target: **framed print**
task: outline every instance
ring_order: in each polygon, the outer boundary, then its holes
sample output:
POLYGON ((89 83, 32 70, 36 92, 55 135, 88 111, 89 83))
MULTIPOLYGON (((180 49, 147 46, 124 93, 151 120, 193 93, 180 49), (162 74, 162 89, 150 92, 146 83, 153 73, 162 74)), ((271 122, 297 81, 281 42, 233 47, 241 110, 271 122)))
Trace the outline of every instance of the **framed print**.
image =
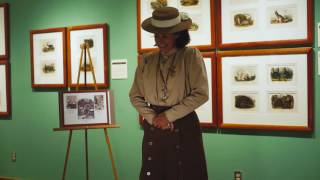
POLYGON ((177 8, 181 12, 188 15, 192 20, 192 26, 189 30, 190 38, 191 40, 189 45, 199 48, 200 50, 213 49, 215 48, 215 26, 214 17, 215 11, 214 4, 214 0, 199 1, 197 0, 137 0, 137 15, 138 19, 137 21, 138 43, 138 52, 142 52, 149 51, 156 49, 153 34, 143 30, 141 27, 141 23, 146 19, 152 16, 152 11, 159 7, 168 6, 177 8))
POLYGON ((5 117, 10 115, 11 111, 11 102, 10 84, 10 79, 9 64, 8 62, 0 61, 0 117, 5 117))
POLYGON ((275 0, 218 0, 218 38, 219 48, 232 48, 255 47, 263 47, 268 46, 272 47, 276 46, 305 45, 312 45, 313 41, 313 0, 283 0, 279 1, 275 0))
POLYGON ((9 20, 8 14, 9 16, 8 9, 9 5, 6 3, 0 3, 0 60, 7 59, 9 58, 9 28, 8 30, 9 25, 8 18, 9 20))
POLYGON ((282 49, 255 50, 239 51, 226 51, 218 53, 218 111, 219 127, 224 128, 266 129, 279 130, 311 131, 313 128, 313 65, 312 48, 286 48, 282 49))
POLYGON ((205 53, 202 53, 207 73, 209 88, 209 100, 201 106, 195 110, 198 116, 200 121, 201 127, 207 128, 212 127, 216 127, 217 123, 217 119, 216 94, 216 62, 215 53, 209 52, 205 53))
POLYGON ((70 27, 67 31, 68 37, 68 79, 70 87, 76 87, 78 83, 77 82, 79 77, 79 86, 94 86, 94 80, 96 80, 96 85, 99 87, 108 87, 108 66, 107 43, 107 24, 96 24, 94 25, 90 25, 70 27), (84 49, 80 48, 87 43, 89 48, 84 49), (81 66, 80 64, 81 58, 82 60, 81 66), (93 75, 93 74, 95 74, 95 79, 93 75), (92 63, 91 66, 90 59, 92 63))
POLYGON ((113 105, 113 100, 111 91, 105 90, 97 90, 93 91, 68 91, 59 93, 60 119, 60 127, 73 127, 94 126, 101 125, 112 124, 114 120, 113 105))
POLYGON ((66 65, 66 28, 55 28, 54 29, 34 30, 30 31, 30 45, 32 81, 32 88, 62 88, 67 86, 66 65))

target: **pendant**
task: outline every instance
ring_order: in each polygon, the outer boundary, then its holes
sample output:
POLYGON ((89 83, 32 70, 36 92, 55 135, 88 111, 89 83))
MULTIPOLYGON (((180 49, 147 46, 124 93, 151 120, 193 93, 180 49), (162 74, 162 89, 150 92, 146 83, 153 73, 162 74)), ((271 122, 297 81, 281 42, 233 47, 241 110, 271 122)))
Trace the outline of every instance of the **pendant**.
POLYGON ((165 102, 168 98, 167 93, 167 87, 165 86, 163 86, 161 90, 162 92, 161 100, 165 102))
POLYGON ((166 95, 162 95, 161 98, 161 100, 165 102, 168 98, 168 96, 166 95))

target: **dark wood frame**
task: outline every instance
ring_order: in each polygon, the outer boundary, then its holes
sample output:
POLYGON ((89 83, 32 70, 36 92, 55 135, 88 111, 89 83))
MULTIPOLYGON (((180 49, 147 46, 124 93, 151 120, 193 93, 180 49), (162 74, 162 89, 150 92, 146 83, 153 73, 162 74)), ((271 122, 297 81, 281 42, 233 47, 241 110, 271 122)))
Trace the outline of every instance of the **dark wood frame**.
POLYGON ((218 5, 216 6, 218 7, 217 12, 218 13, 217 18, 217 35, 218 47, 221 49, 236 49, 252 47, 277 47, 286 46, 288 47, 294 45, 311 45, 313 44, 314 30, 313 16, 314 12, 313 0, 306 0, 307 2, 307 38, 305 39, 299 39, 277 40, 264 41, 250 42, 243 42, 227 43, 223 43, 222 40, 222 33, 223 35, 222 26, 222 18, 221 20, 222 15, 221 2, 223 0, 217 0, 218 5))
POLYGON ((283 48, 281 49, 270 49, 256 50, 228 51, 224 51, 218 52, 217 66, 218 68, 218 125, 220 128, 243 129, 252 129, 275 130, 299 131, 312 131, 314 126, 313 97, 314 97, 313 92, 313 53, 312 48, 283 48), (308 108, 307 116, 308 122, 308 126, 287 126, 267 125, 269 124, 264 125, 260 125, 250 124, 251 125, 243 124, 227 124, 223 122, 223 110, 222 105, 223 107, 222 90, 223 92, 222 81, 222 57, 241 56, 246 56, 255 55, 253 56, 262 55, 285 55, 288 54, 307 54, 307 85, 308 100, 307 98, 308 108))
MULTIPOLYGON (((67 29, 67 38, 68 58, 68 62, 68 86, 71 87, 76 87, 77 85, 76 83, 72 83, 72 74, 71 63, 72 65, 71 58, 72 54, 71 53, 71 48, 70 35, 72 31, 84 30, 97 29, 102 29, 103 31, 103 46, 105 47, 100 47, 103 49, 104 57, 104 82, 102 83, 96 83, 97 87, 105 87, 103 88, 109 87, 109 74, 108 68, 109 64, 108 55, 108 44, 107 34, 108 28, 107 24, 95 24, 91 25, 85 25, 69 27, 67 29)), ((79 86, 82 87, 93 87, 96 85, 93 83, 85 84, 80 82, 79 86)), ((77 68, 76 72, 78 70, 77 68)))
POLYGON ((211 58, 211 81, 212 89, 211 87, 212 99, 211 103, 212 107, 211 111, 212 113, 212 118, 211 123, 207 123, 201 122, 201 119, 198 120, 200 120, 200 124, 202 128, 212 128, 217 127, 217 106, 217 87, 217 69, 216 53, 210 52, 203 52, 202 54, 204 58, 211 58))
POLYGON ((9 58, 9 4, 7 3, 0 3, 0 8, 3 8, 4 10, 4 34, 5 40, 4 44, 5 50, 5 54, 0 54, 0 61, 4 60, 8 60, 9 58))
POLYGON ((66 54, 66 28, 50 28, 52 29, 34 30, 30 31, 30 51, 31 59, 30 57, 31 65, 31 72, 32 84, 32 88, 65 88, 67 85, 67 70, 66 65, 67 67, 66 54), (62 58, 63 64, 63 83, 59 84, 37 84, 34 79, 35 79, 34 68, 34 60, 35 62, 34 55, 34 45, 33 36, 37 34, 51 33, 55 33, 57 32, 61 32, 62 34, 62 45, 61 43, 63 54, 63 60, 62 58))
POLYGON ((101 127, 110 124, 112 124, 111 119, 109 123, 108 121, 110 120, 106 119, 106 123, 101 123, 83 124, 67 124, 65 123, 64 114, 64 102, 63 95, 66 94, 71 94, 78 93, 76 94, 87 93, 101 93, 101 92, 105 93, 106 99, 106 108, 105 106, 106 112, 108 114, 106 114, 107 119, 109 117, 109 112, 110 108, 108 105, 109 98, 108 95, 108 90, 82 90, 80 91, 60 91, 59 94, 59 102, 60 120, 60 128, 84 128, 97 127, 101 127))
POLYGON ((5 81, 6 85, 6 105, 7 103, 6 109, 8 109, 4 112, 0 112, 0 117, 7 117, 11 115, 11 88, 10 83, 11 85, 10 80, 10 66, 9 68, 10 64, 9 63, 4 61, 0 61, 0 66, 4 65, 5 67, 5 73, 6 79, 5 77, 6 83, 5 81))
MULTIPOLYGON (((200 45, 192 46, 197 48, 200 50, 210 50, 215 48, 216 46, 216 37, 215 12, 215 0, 210 0, 210 20, 211 26, 210 24, 211 32, 211 44, 200 45)), ((141 31, 143 31, 141 27, 141 24, 143 20, 141 18, 141 0, 137 0, 137 32, 138 52, 140 53, 152 51, 157 49, 159 48, 142 48, 141 45, 141 31)), ((180 0, 176 0, 178 1, 180 0)))

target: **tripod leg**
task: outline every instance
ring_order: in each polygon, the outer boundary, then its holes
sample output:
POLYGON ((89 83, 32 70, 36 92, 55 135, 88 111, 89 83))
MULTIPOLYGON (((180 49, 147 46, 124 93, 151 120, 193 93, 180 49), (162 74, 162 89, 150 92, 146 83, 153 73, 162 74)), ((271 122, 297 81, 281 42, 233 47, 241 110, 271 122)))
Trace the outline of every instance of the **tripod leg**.
POLYGON ((106 136, 106 141, 108 146, 109 154, 110 160, 111 158, 113 172, 114 176, 114 179, 117 180, 119 179, 118 176, 117 170, 115 164, 114 158, 113 158, 111 145, 107 130, 107 128, 104 128, 105 138, 106 136))
POLYGON ((94 82, 95 88, 97 91, 98 87, 97 89, 96 78, 93 64, 91 57, 91 55, 89 49, 87 49, 88 51, 89 61, 90 65, 92 68, 92 74, 94 82))
POLYGON ((68 142, 66 155, 65 159, 64 168, 62 180, 65 180, 66 173, 67 169, 67 165, 69 157, 70 148, 72 136, 72 130, 70 130, 69 135, 69 137, 68 142))
POLYGON ((86 161, 86 179, 89 180, 89 175, 88 160, 88 140, 87 129, 85 129, 85 147, 86 161))
POLYGON ((81 52, 79 65, 77 79, 77 86, 76 88, 78 91, 80 78, 81 67, 83 59, 81 58, 83 58, 83 54, 84 48, 85 47, 81 46, 81 52))

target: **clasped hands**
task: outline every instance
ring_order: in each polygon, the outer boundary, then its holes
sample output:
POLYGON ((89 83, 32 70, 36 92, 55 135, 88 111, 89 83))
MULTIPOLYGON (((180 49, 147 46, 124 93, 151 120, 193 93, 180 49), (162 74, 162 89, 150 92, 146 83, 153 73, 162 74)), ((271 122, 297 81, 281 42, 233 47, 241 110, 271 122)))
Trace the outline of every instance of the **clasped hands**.
POLYGON ((161 128, 163 130, 173 130, 174 128, 174 127, 173 123, 169 122, 169 121, 165 115, 164 113, 161 113, 159 114, 153 118, 153 126, 158 127, 156 128, 161 128))

